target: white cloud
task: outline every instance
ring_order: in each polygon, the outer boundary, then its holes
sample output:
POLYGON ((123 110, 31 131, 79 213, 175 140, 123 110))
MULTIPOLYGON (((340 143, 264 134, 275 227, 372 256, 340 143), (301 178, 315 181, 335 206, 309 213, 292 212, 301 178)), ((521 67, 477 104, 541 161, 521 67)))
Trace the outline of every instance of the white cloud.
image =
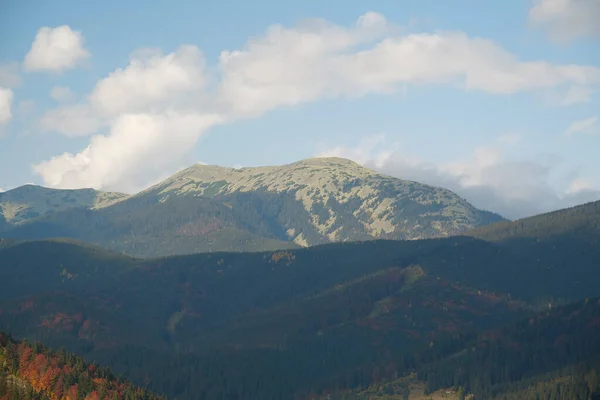
POLYGON ((19 64, 15 62, 11 62, 9 63, 4 63, 0 64, 0 87, 11 88, 18 86, 21 82, 21 78, 19 74, 19 64))
POLYGON ((575 178, 571 183, 571 184, 568 190, 569 193, 578 193, 583 191, 594 190, 596 190, 595 189, 591 183, 584 179, 580 178, 575 178))
POLYGON ((562 102, 562 105, 567 106, 589 102, 591 100, 592 90, 588 88, 584 87, 576 86, 571 86, 568 90, 562 102))
POLYGON ((204 57, 197 47, 189 45, 184 45, 171 54, 163 55, 160 50, 150 49, 144 49, 133 54, 129 65, 124 69, 118 69, 99 82, 90 96, 90 103, 105 115, 117 115, 123 112, 133 112, 142 110, 151 105, 163 106, 165 102, 172 100, 174 94, 196 91, 203 88, 206 82, 206 78, 204 74, 204 57))
MULTIPOLYGON (((146 176, 155 159, 146 156, 143 149, 167 142, 178 149, 185 149, 172 141, 184 140, 188 150, 196 143, 187 141, 199 137, 200 133, 180 136, 170 133, 181 128, 177 118, 166 115, 165 108, 173 115, 187 114, 194 109, 198 119, 216 115, 212 123, 224 123, 239 118, 257 116, 274 108, 338 97, 356 98, 371 93, 395 93, 410 84, 450 84, 465 90, 474 90, 497 94, 506 94, 535 89, 554 89, 565 85, 586 88, 600 86, 600 68, 576 65, 560 65, 539 61, 520 61, 517 57, 490 40, 469 37, 459 32, 405 34, 379 14, 371 12, 360 17, 353 26, 343 27, 320 20, 307 20, 291 28, 278 25, 271 26, 264 35, 250 39, 241 50, 222 51, 214 78, 210 80, 202 53, 195 46, 183 46, 168 55, 149 48, 135 52, 127 66, 116 70, 100 81, 82 102, 50 110, 40 120, 41 129, 74 136, 91 135, 90 146, 78 154, 67 154, 39 164, 35 167, 47 186, 93 186, 97 188, 137 186, 138 179, 130 176, 146 176), (134 123, 124 124, 135 116, 146 116, 153 121, 163 121, 153 134, 146 134, 134 123), (115 148, 128 148, 104 156, 100 152, 110 153, 112 147, 101 143, 108 143, 115 148), (119 167, 125 163, 129 171, 121 177, 119 167), (114 159, 126 155, 131 160, 124 162, 114 159), (132 130, 130 134, 121 133, 125 126, 132 130), (173 130, 166 128, 171 123, 175 124, 173 130)), ((181 157, 180 150, 162 154, 166 165, 174 165, 167 157, 181 157)))
POLYGON ((600 37, 600 1, 596 0, 536 0, 529 12, 529 19, 531 23, 547 30, 549 34, 553 39, 563 41, 585 36, 600 37))
POLYGON ((447 188, 465 198, 477 207, 497 212, 509 218, 518 218, 600 199, 600 189, 576 177, 563 189, 555 187, 551 182, 551 176, 559 166, 559 161, 552 157, 540 157, 530 160, 513 160, 507 157, 507 150, 517 142, 508 143, 503 136, 489 145, 475 149, 470 157, 447 163, 436 163, 417 158, 402 152, 399 147, 392 151, 382 135, 364 139, 357 147, 337 147, 329 151, 321 151, 316 156, 334 156, 350 158, 368 167, 402 179, 411 180, 447 188), (364 147, 365 143, 377 144, 364 147))
MULTIPOLYGON (((450 84, 469 90, 500 94, 506 94, 535 89, 552 88, 567 84, 583 87, 600 85, 600 68, 574 65, 559 65, 541 61, 521 61, 514 55, 490 40, 470 37, 460 32, 427 33, 389 36, 387 29, 376 30, 379 37, 371 31, 365 32, 361 25, 348 29, 323 23, 286 29, 280 26, 271 27, 264 36, 250 40, 243 50, 223 52, 220 59, 222 77, 219 96, 239 115, 256 115, 278 106, 288 106, 319 99, 346 96, 354 97, 370 93, 391 93, 401 84, 450 84)), ((383 26, 385 20, 381 16, 379 24, 383 26)))
POLYGON ((0 128, 7 123, 12 119, 12 111, 13 93, 11 89, 5 88, 0 87, 0 128))
POLYGON ((84 150, 77 154, 66 153, 34 166, 34 171, 41 175, 46 185, 58 188, 73 188, 86 187, 107 188, 124 191, 138 190, 144 187, 165 170, 172 169, 206 129, 220 121, 217 115, 203 115, 193 111, 183 112, 170 111, 163 114, 128 114, 120 116, 113 124, 109 133, 105 135, 96 135, 91 138, 90 143, 84 150))
POLYGON ((69 102, 75 99, 75 95, 69 87, 61 86, 54 86, 51 90, 50 94, 51 98, 58 102, 69 102))
POLYGON ((107 126, 108 133, 94 135, 85 149, 76 154, 63 154, 34 166, 34 170, 41 175, 46 185, 61 188, 87 187, 106 188, 131 192, 139 189, 179 167, 180 160, 193 146, 204 131, 223 118, 207 108, 197 112, 197 100, 203 96, 202 90, 207 81, 204 70, 204 56, 195 46, 182 46, 174 52, 164 55, 159 51, 150 49, 135 52, 126 68, 118 69, 97 83, 93 90, 82 103, 57 108, 46 113, 39 122, 44 130, 56 131, 72 136, 92 134, 107 126))
POLYGON ((89 134, 95 132, 103 126, 103 121, 87 104, 80 104, 76 105, 63 107, 47 111, 41 118, 39 122, 40 128, 45 131, 54 131, 62 133, 68 136, 84 136, 89 134))
POLYGON ((25 69, 31 71, 43 71, 41 70, 56 72, 68 69, 74 68, 90 57, 89 51, 84 48, 84 38, 80 31, 73 31, 68 25, 63 25, 55 28, 43 27, 39 29, 30 50, 25 57, 24 64, 25 69))
POLYGON ((89 135, 98 131, 101 127, 110 125, 111 121, 123 114, 146 112, 158 112, 162 109, 179 105, 187 106, 185 94, 197 93, 205 86, 204 58, 201 52, 194 46, 182 46, 174 52, 164 55, 159 50, 149 49, 140 50, 132 54, 129 65, 123 69, 118 69, 97 83, 85 101, 79 104, 64 106, 50 110, 43 115, 40 121, 41 128, 46 131, 55 131, 71 136, 89 135))
POLYGON ((586 119, 580 120, 574 122, 565 130, 564 135, 567 136, 572 136, 578 134, 592 134, 596 132, 597 117, 591 117, 586 119))

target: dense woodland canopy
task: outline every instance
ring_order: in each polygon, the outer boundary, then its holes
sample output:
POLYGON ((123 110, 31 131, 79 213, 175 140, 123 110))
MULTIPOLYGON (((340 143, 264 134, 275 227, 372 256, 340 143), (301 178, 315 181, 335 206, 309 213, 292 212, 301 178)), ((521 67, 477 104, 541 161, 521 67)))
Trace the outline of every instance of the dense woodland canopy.
POLYGON ((331 399, 404 398, 413 381, 424 383, 426 392, 446 388, 482 399, 528 398, 589 399, 596 395, 595 377, 598 370, 600 305, 600 251, 598 230, 573 228, 593 226, 594 204, 584 206, 584 211, 571 210, 551 219, 540 215, 545 235, 537 235, 536 224, 490 226, 489 231, 515 232, 498 240, 459 237, 413 241, 368 241, 255 253, 215 253, 141 260, 67 240, 27 242, 3 241, 0 245, 0 282, 11 282, 0 290, 0 328, 20 338, 40 341, 55 348, 62 347, 109 367, 137 384, 176 399, 302 399, 329 395, 331 399))
POLYGON ((462 350, 449 356, 438 358, 421 366, 412 378, 403 377, 386 382, 373 384, 366 389, 335 393, 330 399, 405 399, 413 382, 419 380, 425 382, 425 394, 444 388, 454 388, 457 396, 471 394, 473 399, 496 399, 500 400, 525 399, 595 399, 600 397, 600 299, 588 299, 581 302, 538 314, 522 321, 499 328, 481 332, 473 337, 466 336, 454 339, 462 344, 462 350))
POLYGON ((522 239, 522 238, 545 239, 558 235, 563 236, 567 233, 571 236, 575 236, 579 239, 595 239, 600 231, 600 200, 582 205, 535 216, 514 221, 504 221, 480 227, 469 231, 468 235, 483 239, 496 241, 522 239))

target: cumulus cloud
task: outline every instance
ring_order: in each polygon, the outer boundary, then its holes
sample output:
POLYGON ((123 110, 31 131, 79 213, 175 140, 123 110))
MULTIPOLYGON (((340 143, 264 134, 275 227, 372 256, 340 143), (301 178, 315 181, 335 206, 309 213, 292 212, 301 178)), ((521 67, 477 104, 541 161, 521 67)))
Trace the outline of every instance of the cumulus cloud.
POLYGON ((11 62, 9 63, 0 63, 0 87, 13 88, 21 84, 21 79, 19 73, 19 64, 15 62, 11 62))
POLYGON ((207 83, 204 58, 201 52, 194 46, 182 46, 173 52, 166 54, 154 49, 143 49, 132 54, 129 65, 124 68, 116 70, 99 82, 83 102, 50 110, 39 120, 43 130, 56 131, 72 136, 92 134, 106 128, 106 133, 93 135, 88 146, 77 154, 63 154, 34 166, 34 171, 41 175, 46 185, 61 188, 91 187, 112 189, 130 192, 138 190, 155 181, 158 177, 179 167, 179 160, 186 154, 209 127, 221 122, 222 117, 206 107, 199 112, 195 102, 203 96, 202 90, 207 83))
POLYGON ((25 57, 24 64, 25 69, 31 71, 49 71, 56 72, 74 68, 90 57, 89 51, 84 48, 84 38, 80 31, 73 31, 68 25, 63 25, 55 28, 47 27, 43 27, 39 29, 30 50, 25 57))
POLYGON ((51 98, 60 103, 73 101, 75 97, 75 95, 69 87, 61 86, 54 86, 51 90, 50 94, 51 98))
MULTIPOLYGON (((562 65, 539 61, 523 61, 490 40, 470 37, 460 32, 406 34, 379 14, 370 12, 358 18, 352 26, 344 27, 321 20, 307 20, 293 27, 271 26, 264 35, 252 38, 241 49, 221 52, 217 67, 207 68, 202 53, 195 46, 183 46, 168 55, 152 48, 135 52, 127 66, 116 70, 100 81, 82 102, 62 106, 47 112, 40 120, 41 129, 75 136, 93 135, 89 147, 76 154, 66 154, 38 164, 35 169, 44 179, 45 185, 61 187, 78 185, 104 188, 108 185, 125 189, 135 181, 129 176, 120 177, 120 164, 110 155, 100 157, 100 151, 112 152, 110 146, 98 143, 109 143, 115 147, 126 147, 132 150, 114 152, 117 156, 128 156, 127 166, 133 176, 144 175, 153 161, 152 157, 138 156, 145 147, 136 143, 182 140, 176 131, 183 128, 177 118, 167 116, 165 109, 177 116, 194 109, 198 119, 209 118, 212 122, 193 132, 202 131, 212 124, 229 122, 238 118, 256 117, 275 108, 338 97, 355 98, 371 93, 393 93, 409 85, 448 84, 463 90, 481 91, 496 94, 506 94, 537 89, 551 89, 567 86, 590 88, 600 86, 600 68, 581 65, 562 65), (121 134, 124 121, 143 116, 161 122, 153 135, 147 135, 129 123, 130 135, 121 134), (170 123, 175 124, 173 129, 165 128, 170 123), (104 164, 104 159, 112 159, 112 163, 104 164), (207 70, 216 71, 213 77, 207 70)), ((194 146, 188 138, 199 138, 198 134, 183 135, 187 148, 194 146)), ((181 152, 166 152, 162 157, 179 157, 181 152)))
POLYGON ((185 93, 197 93, 205 85, 204 58, 200 50, 195 47, 186 45, 169 54, 164 55, 157 49, 143 49, 132 54, 128 67, 116 70, 98 82, 84 102, 52 109, 45 113, 40 120, 41 130, 58 132, 71 136, 89 135, 108 125, 121 115, 129 113, 150 112, 157 112, 166 107, 172 107, 179 104, 184 105, 185 93))
POLYGON ((220 121, 218 115, 203 115, 194 111, 182 112, 173 111, 162 114, 124 114, 116 120, 107 134, 93 136, 88 146, 77 154, 66 153, 34 166, 34 171, 40 174, 47 185, 58 188, 98 187, 124 191, 138 190, 143 188, 157 176, 163 174, 164 169, 170 169, 189 149, 206 129, 220 121))
POLYGON ((539 157, 529 160, 514 160, 507 157, 507 152, 514 143, 516 135, 511 135, 512 140, 507 142, 505 136, 486 146, 475 149, 470 157, 447 163, 437 163, 414 157, 402 152, 400 147, 390 151, 383 134, 364 139, 357 147, 338 146, 328 150, 318 152, 317 156, 335 156, 349 158, 380 172, 403 179, 416 181, 447 188, 467 199, 476 207, 493 211, 514 219, 519 218, 600 199, 600 190, 579 177, 571 177, 564 188, 557 188, 551 182, 551 176, 560 166, 560 160, 555 157, 539 157))
POLYGON ((529 12, 529 19, 531 23, 546 30, 553 39, 563 41, 586 36, 600 38, 600 5, 600 1, 596 0, 536 0, 529 12))
POLYGON ((202 88, 206 82, 204 71, 204 57, 197 47, 189 45, 184 45, 172 53, 165 55, 159 50, 153 49, 146 49, 135 52, 132 56, 129 64, 126 68, 117 70, 98 83, 89 98, 91 105, 105 115, 117 115, 125 111, 129 112, 142 110, 151 105, 164 106, 165 102, 173 100, 173 94, 196 91, 202 88))
POLYGON ((597 128, 596 124, 597 122, 597 117, 591 117, 586 119, 575 121, 565 130, 564 135, 567 136, 571 136, 579 134, 592 134, 596 132, 597 128))
POLYGON ((86 104, 78 104, 70 106, 53 109, 48 111, 40 118, 39 125, 43 131, 55 132, 59 132, 68 136, 85 136, 97 131, 104 125, 103 119, 91 108, 86 104))
MULTIPOLYGON (((552 88, 567 84, 585 87, 600 85, 600 69, 592 66, 558 65, 542 61, 521 61, 514 55, 490 40, 470 37, 460 32, 427 33, 389 36, 383 27, 374 31, 382 36, 373 42, 374 33, 370 30, 364 33, 361 25, 348 29, 322 23, 315 28, 311 25, 287 29, 280 26, 271 27, 265 36, 250 40, 243 50, 223 52, 220 59, 222 78, 219 95, 240 115, 256 115, 278 106, 288 106, 319 99, 346 96, 354 97, 370 93, 387 93, 395 91, 401 84, 452 84, 465 90, 480 91, 496 94, 506 94, 535 89, 552 88), (364 42, 371 44, 365 48, 364 42)), ((384 26, 386 21, 382 16, 377 24, 384 26)))
POLYGON ((7 123, 12 119, 12 111, 13 93, 11 89, 5 88, 0 87, 0 129, 7 123))

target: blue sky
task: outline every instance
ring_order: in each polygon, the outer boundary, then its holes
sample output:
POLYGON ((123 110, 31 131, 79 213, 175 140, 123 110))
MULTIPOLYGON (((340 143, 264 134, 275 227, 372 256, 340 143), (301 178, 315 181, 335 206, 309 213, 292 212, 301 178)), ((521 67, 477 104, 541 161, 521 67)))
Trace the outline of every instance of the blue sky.
POLYGON ((515 218, 600 198, 600 49, 600 0, 414 1, 357 1, 247 2, 230 0, 212 4, 189 1, 107 1, 96 3, 63 0, 44 2, 7 0, 0 15, 0 189, 8 190, 28 182, 56 188, 94 187, 98 189, 134 192, 196 162, 234 166, 282 164, 314 156, 343 156, 397 177, 448 187, 478 206, 515 218))

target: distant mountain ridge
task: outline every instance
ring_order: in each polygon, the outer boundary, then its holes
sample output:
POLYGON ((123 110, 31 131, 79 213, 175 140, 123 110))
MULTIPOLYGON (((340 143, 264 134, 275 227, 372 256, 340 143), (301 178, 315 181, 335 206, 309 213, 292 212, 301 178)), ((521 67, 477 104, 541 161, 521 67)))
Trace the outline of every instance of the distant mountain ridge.
POLYGON ((130 196, 122 193, 106 192, 99 191, 92 189, 77 189, 71 190, 53 189, 32 185, 25 185, 8 191, 0 193, 0 216, 6 223, 19 224, 38 217, 43 216, 49 213, 80 207, 93 209, 97 209, 110 206, 129 197, 130 196))
MULTIPOLYGON (((49 207, 39 207, 38 203, 47 204, 47 200, 34 202, 34 206, 21 208, 31 213, 32 219, 26 220, 28 214, 21 212, 22 216, 17 222, 14 211, 6 219, 3 236, 24 239, 39 239, 51 237, 67 237, 91 242, 115 250, 139 256, 154 256, 211 251, 249 251, 302 247, 333 242, 385 239, 416 239, 452 236, 476 227, 503 220, 498 214, 479 210, 449 190, 395 178, 377 173, 349 160, 338 158, 313 158, 286 165, 235 169, 209 165, 194 165, 133 196, 111 193, 89 192, 83 200, 69 202, 73 207, 59 202, 49 207)), ((61 191, 55 191, 54 199, 62 196, 61 191)))
POLYGON ((527 238, 545 239, 566 234, 582 236, 591 238, 596 237, 600 230, 600 201, 595 201, 580 205, 513 221, 504 221, 494 224, 475 228, 465 233, 467 235, 490 241, 500 241, 527 238))

